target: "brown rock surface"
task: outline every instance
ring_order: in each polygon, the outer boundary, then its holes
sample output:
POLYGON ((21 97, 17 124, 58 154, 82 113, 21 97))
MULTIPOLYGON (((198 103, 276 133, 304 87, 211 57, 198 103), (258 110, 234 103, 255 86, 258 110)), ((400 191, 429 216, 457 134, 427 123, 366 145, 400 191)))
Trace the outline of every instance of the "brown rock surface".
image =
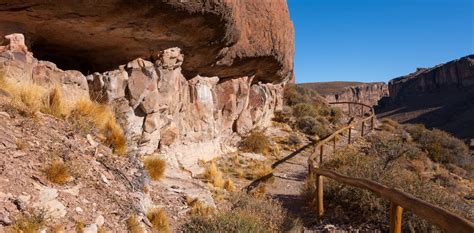
POLYGON ((385 98, 381 101, 377 110, 380 117, 389 117, 401 122, 408 123, 422 123, 429 127, 439 128, 452 133, 457 136, 463 138, 474 138, 474 132, 472 129, 474 122, 474 55, 470 55, 447 63, 438 65, 432 68, 420 68, 414 73, 394 79, 389 82, 390 97, 385 98))
POLYGON ((305 87, 312 89, 316 91, 324 97, 329 102, 358 102, 373 106, 377 105, 378 101, 382 98, 388 95, 388 87, 386 83, 380 82, 369 83, 351 82, 321 82, 319 83, 307 83, 299 84, 305 87))
POLYGON ((179 0, 139 1, 106 0, 102 1, 75 0, 59 1, 29 0, 0 0, 0 34, 22 33, 26 35, 28 43, 37 58, 54 62, 62 69, 76 69, 86 74, 97 71, 101 72, 114 69, 118 66, 138 57, 155 58, 158 52, 176 46, 182 48, 186 59, 182 66, 187 78, 197 75, 227 77, 256 75, 256 80, 267 82, 278 82, 288 79, 292 76, 293 49, 293 36, 294 32, 285 0, 260 1, 210 0, 183 1, 179 0))

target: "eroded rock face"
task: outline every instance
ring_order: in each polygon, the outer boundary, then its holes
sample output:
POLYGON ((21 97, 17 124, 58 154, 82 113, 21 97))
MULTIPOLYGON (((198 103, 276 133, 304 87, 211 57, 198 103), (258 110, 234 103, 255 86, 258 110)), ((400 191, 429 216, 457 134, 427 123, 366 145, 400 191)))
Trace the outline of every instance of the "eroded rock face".
POLYGON ((255 76, 254 81, 278 83, 291 77, 293 68, 293 36, 294 32, 285 0, 258 1, 212 0, 202 0, 184 1, 180 0, 136 1, 114 0, 91 1, 85 0, 47 1, 41 0, 0 0, 0 34, 4 35, 19 32, 27 35, 27 43, 38 58, 56 63, 60 68, 79 70, 86 74, 97 71, 102 72, 115 69, 119 65, 140 57, 155 61, 158 52, 176 46, 183 49, 186 60, 182 65, 183 72, 188 79, 199 74, 203 76, 234 77, 255 76))
POLYGON ((391 80, 389 83, 390 96, 382 100, 376 110, 380 117, 389 117, 403 123, 420 123, 424 124, 428 127, 435 127, 449 132, 460 138, 469 139, 474 138, 474 133, 471 128, 474 123, 474 55, 470 55, 453 61, 430 68, 420 68, 414 73, 391 80))
POLYGON ((380 82, 375 83, 368 83, 350 87, 346 87, 336 93, 325 95, 324 96, 328 102, 356 102, 363 103, 368 105, 373 106, 377 105, 379 100, 384 97, 388 96, 389 92, 387 84, 380 82))
POLYGON ((245 76, 237 78, 221 79, 217 77, 209 77, 197 76, 188 80, 183 76, 181 65, 185 59, 179 48, 171 48, 163 51, 154 63, 140 59, 135 60, 117 70, 103 73, 95 73, 87 77, 93 98, 115 105, 120 115, 124 116, 127 136, 132 139, 130 147, 136 149, 139 154, 148 154, 158 151, 168 155, 171 162, 193 169, 193 163, 200 159, 207 159, 217 156, 227 150, 226 146, 235 146, 235 136, 246 134, 255 127, 264 127, 270 123, 274 110, 280 108, 282 103, 281 98, 284 84, 253 83, 254 77, 245 76))

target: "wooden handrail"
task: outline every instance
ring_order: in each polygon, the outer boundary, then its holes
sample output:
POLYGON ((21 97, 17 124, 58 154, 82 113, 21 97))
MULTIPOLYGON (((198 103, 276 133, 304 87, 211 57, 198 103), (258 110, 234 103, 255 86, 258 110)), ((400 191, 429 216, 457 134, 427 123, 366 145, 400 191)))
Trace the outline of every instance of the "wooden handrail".
MULTIPOLYGON (((390 232, 401 233, 401 222, 403 209, 409 210, 433 224, 440 227, 448 232, 459 232, 474 233, 474 224, 458 215, 424 201, 397 189, 391 188, 373 181, 365 179, 348 177, 329 170, 324 169, 317 167, 315 159, 318 153, 312 153, 308 159, 308 163, 309 175, 316 175, 318 217, 322 217, 324 213, 323 194, 324 184, 323 177, 328 177, 344 184, 371 191, 383 198, 391 201, 390 216, 390 232)), ((375 116, 374 109, 370 106, 365 104, 354 102, 333 102, 332 104, 348 104, 351 112, 351 105, 358 105, 362 106, 361 115, 364 116, 363 107, 367 107, 370 111, 370 115, 357 122, 353 122, 341 128, 322 140, 318 141, 315 145, 315 149, 320 148, 319 158, 319 164, 322 164, 323 158, 323 150, 324 144, 333 140, 333 147, 335 152, 335 144, 336 136, 343 133, 348 130, 348 142, 350 145, 351 129, 361 123, 361 136, 364 136, 364 130, 365 122, 370 120, 371 130, 374 129, 374 122, 375 116)))
MULTIPOLYGON (((400 206, 404 209, 408 210, 423 218, 431 223, 440 227, 448 232, 463 232, 470 233, 474 232, 474 224, 458 215, 417 198, 407 193, 405 193, 397 189, 388 187, 373 181, 365 179, 348 177, 326 169, 319 168, 313 165, 312 173, 318 176, 328 177, 344 184, 371 191, 381 197, 390 201, 396 206, 400 206)), ((400 218, 400 216, 391 216, 393 219, 400 218)), ((392 211, 396 213, 398 211, 392 211)))

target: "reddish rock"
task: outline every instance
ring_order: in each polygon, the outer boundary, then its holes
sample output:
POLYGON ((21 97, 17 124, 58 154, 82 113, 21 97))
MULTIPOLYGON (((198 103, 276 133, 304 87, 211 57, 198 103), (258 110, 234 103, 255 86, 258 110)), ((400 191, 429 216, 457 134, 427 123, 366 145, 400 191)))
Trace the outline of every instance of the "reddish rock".
POLYGON ((10 0, 0 3, 1 16, 0 23, 0 34, 22 33, 28 35, 28 41, 33 51, 39 59, 55 62, 60 68, 81 70, 85 73, 112 70, 125 63, 138 57, 148 58, 155 57, 157 52, 173 47, 185 48, 186 61, 182 65, 185 74, 190 78, 199 73, 204 76, 235 77, 256 74, 256 79, 267 82, 280 82, 291 78, 293 67, 293 40, 294 30, 290 20, 286 0, 236 2, 232 0, 199 0, 187 1, 177 0, 137 1, 105 0, 94 2, 83 0, 50 1, 38 0, 10 0))

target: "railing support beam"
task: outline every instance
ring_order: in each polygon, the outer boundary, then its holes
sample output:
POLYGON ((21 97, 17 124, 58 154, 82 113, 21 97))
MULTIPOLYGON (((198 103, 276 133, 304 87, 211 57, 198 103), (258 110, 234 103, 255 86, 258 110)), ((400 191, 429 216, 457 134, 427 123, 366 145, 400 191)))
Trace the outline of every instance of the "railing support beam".
POLYGON ((320 160, 319 161, 321 165, 323 162, 323 155, 324 151, 323 153, 324 144, 323 143, 320 147, 320 160))
POLYGON ((395 203, 393 202, 391 202, 390 211, 390 233, 401 233, 402 223, 402 218, 403 208, 395 203))
POLYGON ((323 194, 324 194, 323 187, 323 176, 319 175, 316 176, 317 188, 317 201, 318 217, 321 219, 323 217, 324 213, 323 194))
POLYGON ((364 135, 365 121, 362 121, 361 130, 361 135, 363 138, 364 135))
POLYGON ((351 144, 351 128, 349 128, 348 131, 348 144, 351 144))

